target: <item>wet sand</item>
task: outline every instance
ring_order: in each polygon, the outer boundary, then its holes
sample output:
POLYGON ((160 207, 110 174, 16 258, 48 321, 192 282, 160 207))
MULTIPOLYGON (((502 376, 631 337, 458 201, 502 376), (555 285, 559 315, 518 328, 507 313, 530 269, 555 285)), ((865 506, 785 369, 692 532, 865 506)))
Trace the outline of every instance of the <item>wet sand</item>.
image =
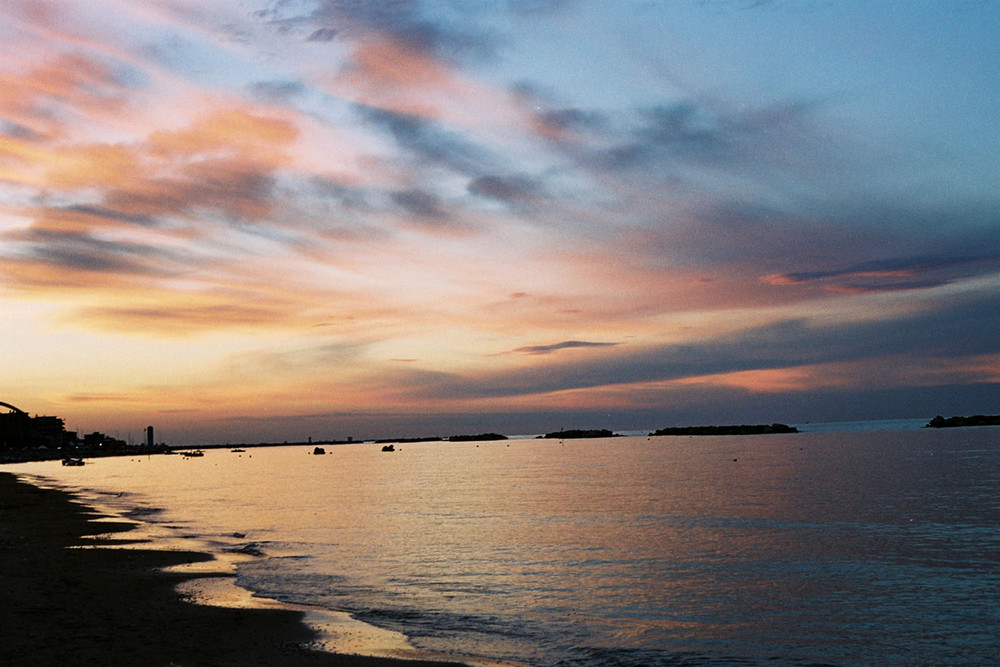
POLYGON ((186 576, 159 570, 167 566, 209 560, 205 554, 139 548, 117 549, 67 547, 101 544, 90 536, 117 533, 120 540, 133 524, 89 521, 97 516, 61 491, 39 488, 16 480, 13 474, 0 472, 0 665, 110 665, 189 666, 308 665, 336 667, 442 667, 448 663, 403 661, 326 653, 307 648, 315 636, 299 612, 280 609, 236 609, 190 604, 174 589, 186 576))

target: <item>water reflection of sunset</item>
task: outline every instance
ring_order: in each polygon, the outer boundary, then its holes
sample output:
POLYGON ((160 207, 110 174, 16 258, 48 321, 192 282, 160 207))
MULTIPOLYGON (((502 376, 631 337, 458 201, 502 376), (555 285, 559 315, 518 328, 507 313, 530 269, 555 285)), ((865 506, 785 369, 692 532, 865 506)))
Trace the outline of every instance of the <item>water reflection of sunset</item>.
POLYGON ((570 656, 581 664, 668 664, 679 655, 857 665, 883 659, 902 666, 931 656, 946 662, 963 651, 988 652, 990 595, 998 549, 995 504, 985 499, 997 480, 990 429, 915 429, 823 432, 752 436, 687 436, 565 440, 519 440, 477 443, 401 443, 389 454, 377 444, 331 446, 323 456, 299 446, 206 451, 204 458, 161 456, 110 459, 68 470, 54 462, 22 464, 16 469, 97 490, 96 501, 155 521, 157 531, 177 534, 183 546, 238 551, 241 584, 259 594, 354 614, 358 619, 407 634, 419 649, 551 665, 570 656), (964 635, 978 638, 972 649, 962 643, 964 635))

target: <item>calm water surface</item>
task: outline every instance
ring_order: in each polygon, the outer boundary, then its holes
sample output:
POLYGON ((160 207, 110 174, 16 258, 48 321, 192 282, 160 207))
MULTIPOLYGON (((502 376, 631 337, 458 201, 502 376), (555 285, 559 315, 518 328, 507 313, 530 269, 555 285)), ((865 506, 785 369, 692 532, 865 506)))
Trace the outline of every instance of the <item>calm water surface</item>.
POLYGON ((162 508, 146 517, 171 531, 213 539, 219 548, 240 548, 258 555, 239 564, 239 584, 263 596, 348 612, 367 623, 403 633, 414 647, 462 658, 477 657, 530 665, 828 664, 833 665, 994 665, 1000 657, 1000 428, 944 430, 813 431, 796 435, 634 438, 564 441, 404 444, 390 455, 374 445, 328 446, 326 456, 312 456, 309 448, 252 449, 241 455, 218 449, 191 461, 178 456, 99 460, 78 469, 50 463, 8 466, 15 471, 44 476, 65 487, 95 491, 116 507, 162 508))

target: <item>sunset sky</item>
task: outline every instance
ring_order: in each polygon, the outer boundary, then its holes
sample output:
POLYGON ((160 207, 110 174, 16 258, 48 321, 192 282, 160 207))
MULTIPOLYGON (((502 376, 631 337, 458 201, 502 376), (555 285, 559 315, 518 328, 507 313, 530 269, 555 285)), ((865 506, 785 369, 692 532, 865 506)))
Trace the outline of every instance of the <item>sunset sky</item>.
POLYGON ((169 443, 197 443, 498 432, 516 434, 580 427, 626 430, 709 423, 831 421, 1000 412, 1000 6, 987 1, 641 0, 12 0, 0 16, 0 356, 3 372, 1 399, 33 414, 60 415, 69 429, 138 437, 148 423, 169 443))

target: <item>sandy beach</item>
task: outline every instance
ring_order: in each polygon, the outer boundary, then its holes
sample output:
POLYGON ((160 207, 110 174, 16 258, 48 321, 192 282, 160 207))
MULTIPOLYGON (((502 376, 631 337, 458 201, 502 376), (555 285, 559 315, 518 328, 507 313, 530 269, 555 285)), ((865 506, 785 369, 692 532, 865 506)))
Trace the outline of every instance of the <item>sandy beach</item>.
POLYGON ((19 665, 275 665, 302 665, 360 667, 441 667, 449 663, 418 662, 333 654, 308 649, 314 634, 303 622, 301 613, 289 610, 221 608, 187 603, 174 588, 185 576, 164 572, 159 568, 210 559, 206 554, 148 549, 68 548, 96 543, 92 536, 130 530, 129 523, 91 522, 96 515, 65 493, 19 482, 13 474, 0 474, 0 664, 19 665))

